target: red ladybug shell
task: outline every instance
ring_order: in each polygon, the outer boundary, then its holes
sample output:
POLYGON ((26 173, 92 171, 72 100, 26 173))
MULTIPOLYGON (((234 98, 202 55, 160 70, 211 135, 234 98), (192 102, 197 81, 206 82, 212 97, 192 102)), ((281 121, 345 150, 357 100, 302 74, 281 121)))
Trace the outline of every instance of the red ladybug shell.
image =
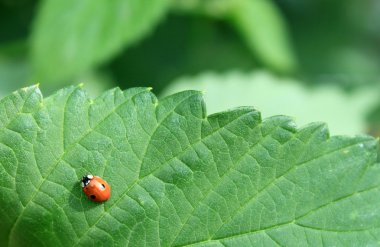
POLYGON ((95 202, 102 202, 106 201, 110 198, 111 192, 111 190, 109 184, 104 180, 100 177, 91 175, 85 175, 87 176, 83 176, 81 181, 82 183, 82 187, 84 192, 88 197, 91 200, 95 202))

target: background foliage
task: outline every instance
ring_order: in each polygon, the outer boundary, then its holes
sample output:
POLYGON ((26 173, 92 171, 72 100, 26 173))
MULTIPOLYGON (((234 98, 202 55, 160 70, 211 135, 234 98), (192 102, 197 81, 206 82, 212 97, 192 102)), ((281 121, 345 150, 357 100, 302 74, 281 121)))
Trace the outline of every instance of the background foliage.
MULTIPOLYGON (((330 125, 341 124, 344 131, 341 116, 350 115, 353 108, 352 121, 359 124, 347 129, 347 134, 367 132, 378 136, 380 119, 378 93, 364 93, 379 90, 380 56, 380 2, 375 0, 357 1, 353 0, 343 1, 313 0, 304 1, 286 0, 162 0, 155 1, 141 0, 95 1, 87 0, 79 2, 73 1, 0 0, 0 95, 4 95, 20 87, 39 83, 42 90, 49 93, 66 85, 83 83, 95 96, 105 89, 117 86, 124 88, 139 86, 152 86, 158 95, 164 90, 170 91, 179 77, 192 76, 211 71, 221 77, 232 70, 238 73, 249 73, 259 70, 270 75, 265 88, 259 88, 263 100, 256 100, 255 87, 243 76, 235 79, 236 87, 228 102, 236 102, 240 99, 256 107, 280 108, 280 113, 282 105, 271 96, 274 90, 286 100, 292 99, 299 92, 285 82, 290 79, 305 91, 309 91, 316 107, 286 106, 292 116, 310 121, 315 120, 310 112, 314 112, 330 125), (336 109, 335 120, 323 115, 326 108, 326 96, 332 109, 336 109), (338 101, 342 97, 349 101, 346 108, 338 101), (241 88, 250 88, 243 94, 239 93, 241 88), (325 94, 320 97, 313 97, 317 94, 325 94)), ((205 90, 211 82, 214 94, 228 95, 229 90, 213 81, 196 84, 197 77, 193 77, 180 89, 193 88, 205 90)), ((208 102, 210 109, 220 109, 219 102, 208 102)), ((223 104, 224 108, 237 105, 223 104)), ((333 133, 340 133, 337 128, 333 128, 333 133)))

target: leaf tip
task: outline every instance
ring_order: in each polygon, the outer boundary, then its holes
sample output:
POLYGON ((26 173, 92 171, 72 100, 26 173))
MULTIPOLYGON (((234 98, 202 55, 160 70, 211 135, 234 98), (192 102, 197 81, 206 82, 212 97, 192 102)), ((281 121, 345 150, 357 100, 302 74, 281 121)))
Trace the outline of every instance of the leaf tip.
POLYGON ((42 98, 42 94, 39 87, 40 83, 37 83, 37 84, 30 86, 24 87, 20 89, 13 92, 13 94, 17 94, 21 92, 24 93, 28 94, 29 93, 33 93, 33 92, 41 96, 42 98))

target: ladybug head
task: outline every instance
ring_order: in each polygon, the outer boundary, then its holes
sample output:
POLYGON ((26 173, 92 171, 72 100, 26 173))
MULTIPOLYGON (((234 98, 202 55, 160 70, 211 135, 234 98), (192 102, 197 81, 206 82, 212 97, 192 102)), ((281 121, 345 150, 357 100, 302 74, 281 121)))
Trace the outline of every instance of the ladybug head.
POLYGON ((82 187, 88 186, 87 185, 91 182, 89 181, 93 179, 93 175, 89 174, 90 175, 86 175, 82 177, 81 182, 82 187))

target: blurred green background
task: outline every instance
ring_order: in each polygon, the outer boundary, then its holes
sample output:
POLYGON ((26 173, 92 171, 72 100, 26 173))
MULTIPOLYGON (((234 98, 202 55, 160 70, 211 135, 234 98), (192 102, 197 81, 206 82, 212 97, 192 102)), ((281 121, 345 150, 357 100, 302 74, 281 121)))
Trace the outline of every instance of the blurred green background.
POLYGON ((369 133, 379 137, 380 130, 380 1, 376 0, 165 0, 80 0, 17 0, 0 0, 0 95, 5 95, 21 87, 38 83, 45 96, 64 86, 83 83, 93 97, 110 88, 117 86, 123 89, 138 86, 151 86, 159 97, 187 89, 204 90, 209 114, 240 105, 252 105, 262 112, 264 117, 280 114, 291 115, 300 126, 316 120, 327 122, 332 134, 350 134, 369 133))

